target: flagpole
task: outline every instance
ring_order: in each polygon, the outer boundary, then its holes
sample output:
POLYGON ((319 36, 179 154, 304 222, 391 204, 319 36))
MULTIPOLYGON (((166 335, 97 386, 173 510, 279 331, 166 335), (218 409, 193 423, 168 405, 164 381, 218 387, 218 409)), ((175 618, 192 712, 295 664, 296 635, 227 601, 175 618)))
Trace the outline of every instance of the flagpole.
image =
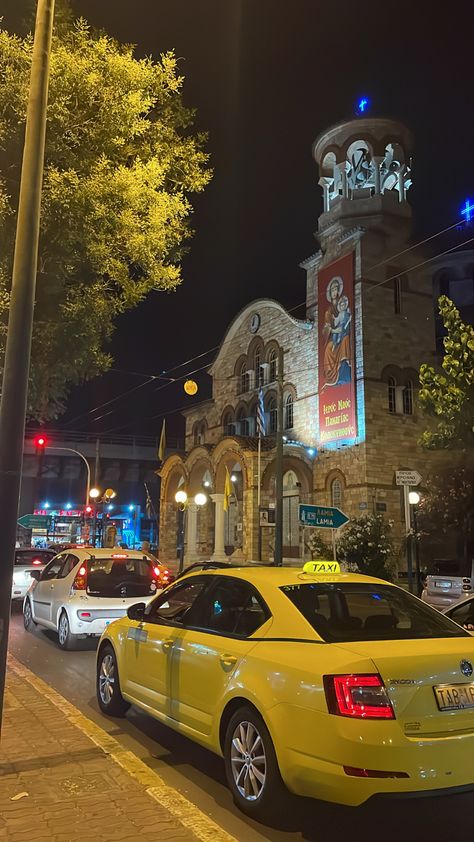
POLYGON ((257 496, 258 522, 258 561, 262 561, 262 529, 260 523, 260 516, 261 494, 261 431, 258 437, 258 458, 257 471, 258 475, 257 496))

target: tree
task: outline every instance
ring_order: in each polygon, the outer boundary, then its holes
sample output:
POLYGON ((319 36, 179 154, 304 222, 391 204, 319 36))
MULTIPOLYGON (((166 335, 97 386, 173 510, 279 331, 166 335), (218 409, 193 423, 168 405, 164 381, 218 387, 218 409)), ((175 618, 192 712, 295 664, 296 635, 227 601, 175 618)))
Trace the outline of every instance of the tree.
POLYGON ((364 574, 392 581, 395 575, 394 550, 390 535, 393 522, 387 520, 379 514, 361 516, 351 521, 344 529, 337 545, 337 557, 348 565, 350 570, 355 570, 364 574))
POLYGON ((312 559, 333 559, 333 552, 332 548, 324 539, 321 535, 320 531, 312 529, 307 540, 307 544, 311 552, 312 559))
POLYGON ((466 561, 471 558, 474 545, 474 468, 472 464, 464 463, 441 469, 428 478, 424 487, 417 514, 419 533, 418 537, 422 538, 423 534, 434 535, 440 531, 445 534, 451 531, 456 535, 458 555, 466 561))
MULTIPOLYGON (((107 350, 117 316, 141 302, 152 289, 173 291, 181 281, 180 262, 192 232, 189 222, 192 211, 189 195, 202 191, 211 178, 204 149, 205 135, 192 132, 193 112, 182 104, 183 78, 177 74, 177 62, 172 52, 162 55, 159 61, 135 58, 133 47, 121 45, 106 35, 93 32, 84 21, 71 21, 67 8, 60 7, 59 24, 56 28, 52 54, 39 263, 28 414, 42 421, 62 413, 69 387, 104 372, 112 362, 107 350)), ((4 351, 26 103, 32 43, 31 37, 21 38, 0 29, 0 264, 0 367, 4 351)))
POLYGON ((439 309, 447 334, 444 339, 445 354, 442 362, 441 371, 437 372, 432 366, 425 364, 420 367, 420 383, 419 402, 424 412, 436 420, 435 429, 428 429, 423 433, 421 442, 424 447, 433 449, 452 448, 472 448, 474 443, 474 328, 461 320, 459 312, 451 300, 445 296, 439 298, 439 309))

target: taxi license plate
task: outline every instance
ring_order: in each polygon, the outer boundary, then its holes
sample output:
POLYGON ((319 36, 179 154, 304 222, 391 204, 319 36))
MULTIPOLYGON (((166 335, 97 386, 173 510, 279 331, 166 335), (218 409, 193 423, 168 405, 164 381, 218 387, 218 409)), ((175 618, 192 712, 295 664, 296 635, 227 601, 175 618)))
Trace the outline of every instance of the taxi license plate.
POLYGON ((467 684, 443 685, 433 687, 439 710, 444 711, 474 708, 474 682, 467 684))

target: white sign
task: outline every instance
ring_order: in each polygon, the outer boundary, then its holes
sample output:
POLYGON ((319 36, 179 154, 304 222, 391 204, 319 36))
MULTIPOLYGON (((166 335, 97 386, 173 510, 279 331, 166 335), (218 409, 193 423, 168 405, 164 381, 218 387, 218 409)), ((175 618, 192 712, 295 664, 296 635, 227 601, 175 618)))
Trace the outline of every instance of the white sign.
POLYGON ((420 484, 422 478, 418 471, 414 470, 403 470, 399 471, 396 471, 396 484, 400 486, 409 486, 414 487, 420 484))

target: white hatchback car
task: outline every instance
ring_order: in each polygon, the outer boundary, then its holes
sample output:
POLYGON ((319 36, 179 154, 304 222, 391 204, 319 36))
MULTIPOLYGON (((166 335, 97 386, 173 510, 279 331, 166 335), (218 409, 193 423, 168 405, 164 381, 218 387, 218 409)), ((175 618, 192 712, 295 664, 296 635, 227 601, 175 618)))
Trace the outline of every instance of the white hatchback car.
POLYGON ((100 636, 110 622, 125 615, 128 607, 139 600, 146 603, 166 586, 166 568, 139 551, 115 549, 86 549, 79 548, 60 553, 41 571, 32 572, 33 581, 25 597, 23 607, 24 625, 28 630, 34 623, 57 631, 59 644, 62 649, 73 649, 78 639, 88 636, 100 636))
POLYGON ((32 581, 31 573, 36 570, 41 571, 45 566, 55 555, 55 551, 27 547, 15 549, 15 557, 12 581, 12 600, 23 600, 32 581))

